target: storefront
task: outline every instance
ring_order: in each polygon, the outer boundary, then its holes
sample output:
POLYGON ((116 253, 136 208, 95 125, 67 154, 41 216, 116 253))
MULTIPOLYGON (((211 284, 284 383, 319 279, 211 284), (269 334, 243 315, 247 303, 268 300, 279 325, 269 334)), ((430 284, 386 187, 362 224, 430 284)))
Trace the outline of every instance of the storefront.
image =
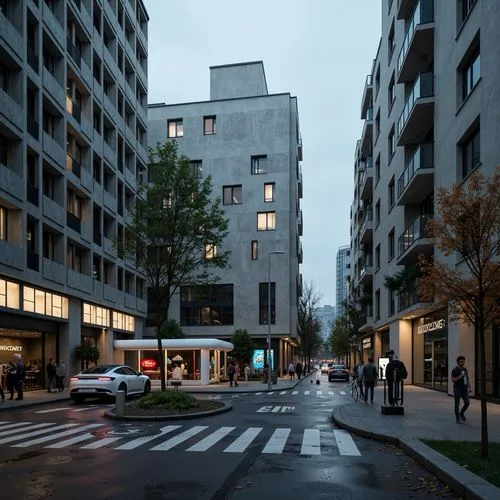
POLYGON ((417 319, 413 320, 412 325, 413 359, 413 384, 443 391, 448 391, 448 377, 449 373, 448 360, 448 331, 447 310, 441 310, 417 319))
POLYGON ((375 335, 371 334, 362 339, 362 356, 361 356, 364 363, 367 363, 369 358, 374 358, 374 336, 375 335))
MULTIPOLYGON (((174 380, 181 380, 186 385, 206 385, 219 382, 224 373, 227 373, 227 367, 228 353, 232 351, 234 347, 231 343, 216 339, 202 339, 188 338, 186 339, 162 339, 162 346, 164 351, 165 369, 167 376, 167 381, 174 380)), ((116 358, 120 357, 120 351, 124 355, 128 352, 135 353, 136 359, 135 367, 154 380, 160 381, 160 366, 161 360, 158 352, 156 339, 125 339, 113 341, 116 358)))

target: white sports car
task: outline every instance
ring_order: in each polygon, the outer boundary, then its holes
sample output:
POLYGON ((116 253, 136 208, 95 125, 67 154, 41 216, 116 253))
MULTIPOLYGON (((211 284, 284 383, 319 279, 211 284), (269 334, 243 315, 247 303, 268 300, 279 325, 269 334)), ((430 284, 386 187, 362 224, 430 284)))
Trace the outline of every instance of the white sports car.
POLYGON ((93 367, 83 371, 77 375, 73 376, 70 381, 70 398, 77 403, 81 403, 88 397, 96 398, 101 397, 116 397, 116 391, 125 391, 125 397, 134 394, 146 394, 150 392, 151 388, 151 381, 148 377, 134 370, 130 367, 125 365, 110 364, 93 367))

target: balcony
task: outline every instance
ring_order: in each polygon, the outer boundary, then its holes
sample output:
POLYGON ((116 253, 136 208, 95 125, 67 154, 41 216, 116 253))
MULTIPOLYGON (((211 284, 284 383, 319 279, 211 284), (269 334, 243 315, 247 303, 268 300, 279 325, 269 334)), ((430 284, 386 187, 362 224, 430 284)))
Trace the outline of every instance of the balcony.
POLYGON ((15 172, 6 166, 0 163, 0 191, 4 191, 13 197, 20 201, 24 201, 24 195, 25 197, 23 178, 15 172))
POLYGON ((81 121, 81 110, 78 104, 73 101, 70 96, 66 96, 66 110, 79 124, 81 121))
POLYGON ((366 161, 362 163, 362 172, 360 178, 359 190, 360 196, 359 194, 360 199, 372 199, 373 181, 373 162, 370 156, 366 161))
POLYGON ((124 177, 127 184, 135 190, 136 186, 136 178, 134 173, 132 172, 127 168, 125 168, 124 171, 124 177))
POLYGON ((147 312, 147 301, 144 299, 137 298, 137 306, 136 306, 138 311, 143 313, 147 312))
POLYGON ((115 165, 116 163, 116 153, 112 146, 105 140, 103 143, 103 149, 104 157, 111 165, 115 165))
POLYGON ((418 283, 415 281, 403 289, 398 292, 398 313, 400 313, 402 318, 413 318, 421 316, 424 314, 429 312, 436 308, 432 302, 424 302, 420 297, 418 283))
POLYGON ((23 52, 25 47, 22 34, 0 10, 0 38, 2 47, 3 46, 9 47, 17 56, 19 60, 24 60, 24 56, 23 52))
POLYGON ((91 276, 82 273, 76 270, 71 269, 67 268, 67 282, 68 286, 72 288, 81 292, 84 292, 90 295, 93 291, 93 281, 91 276))
POLYGON ((11 96, 0 87, 0 114, 8 121, 17 129, 19 135, 22 135, 23 127, 23 117, 24 115, 22 106, 17 103, 11 96))
POLYGON ((65 281, 66 270, 65 266, 55 261, 43 257, 42 270, 42 274, 44 279, 63 285, 65 285, 66 279, 65 281))
POLYGON ((111 256, 112 257, 116 258, 117 254, 117 250, 113 243, 113 241, 105 236, 103 239, 103 246, 104 252, 111 256))
POLYGON ((429 62, 433 60, 434 42, 434 0, 419 0, 409 24, 398 58, 397 68, 398 72, 398 83, 413 81, 418 74, 429 68, 429 62))
POLYGON ((28 249, 26 253, 27 261, 27 268, 38 272, 40 269, 40 257, 38 253, 29 250, 28 249))
POLYGON ((105 45, 104 49, 103 56, 104 63, 107 65, 108 69, 111 73, 111 74, 115 74, 117 70, 117 64, 115 58, 108 48, 105 45))
POLYGON ((85 168, 81 168, 81 175, 80 179, 81 185, 84 189, 90 193, 92 193, 93 183, 93 179, 89 171, 85 168))
POLYGON ((112 302, 116 302, 118 292, 114 286, 105 283, 103 286, 103 296, 105 300, 112 302))
POLYGON ((398 122, 397 130, 398 136, 398 146, 403 146, 407 144, 417 144, 423 142, 433 126, 434 116, 434 92, 433 83, 434 77, 433 72, 428 72, 420 74, 413 87, 409 95, 398 122))
POLYGON ((373 108, 368 108, 365 120, 361 137, 360 146, 360 150, 362 155, 370 155, 372 150, 373 130, 374 121, 373 116, 373 108))
POLYGON ((398 254, 397 265, 403 265, 416 262, 420 254, 429 255, 431 254, 434 246, 433 240, 426 226, 428 220, 433 216, 425 215, 420 215, 414 219, 398 239, 398 254))
POLYGON ((65 211, 63 207, 58 204, 50 198, 44 195, 42 204, 43 216, 52 221, 62 228, 66 226, 66 222, 65 211))
POLYGON ((81 54, 80 50, 77 46, 73 44, 72 40, 68 37, 67 40, 67 51, 70 56, 73 60, 77 67, 80 68, 81 64, 81 54))
POLYGON ((28 202, 38 207, 39 205, 39 189, 35 186, 29 183, 28 182, 26 186, 27 188, 27 198, 28 202))
POLYGON ((73 230, 79 233, 81 232, 81 219, 76 216, 70 212, 67 212, 67 226, 73 230))
POLYGON ((104 193, 103 199, 104 203, 104 206, 109 209, 113 213, 115 213, 117 205, 117 201, 115 196, 106 190, 104 189, 103 193, 104 193))
POLYGON ((55 163, 62 168, 64 168, 65 160, 65 152, 62 146, 52 136, 43 131, 43 151, 49 156, 50 156, 55 163))
POLYGON ((71 172, 78 178, 80 178, 81 174, 81 167, 80 163, 73 158, 68 154, 66 156, 66 162, 67 170, 71 172))
POLYGON ((303 182, 302 169, 303 168, 299 167, 298 184, 298 193, 299 199, 302 199, 303 197, 303 182))
POLYGON ((31 114, 28 114, 27 119, 27 130, 28 132, 34 139, 38 141, 39 139, 39 124, 31 114))
POLYGON ((366 78, 365 85, 363 93, 361 109, 361 119, 366 119, 367 114, 372 104, 373 98, 373 76, 369 74, 366 78))
POLYGON ((25 249, 17 244, 9 241, 0 239, 0 254, 2 257, 2 265, 4 268, 7 267, 20 271, 24 271, 25 267, 25 249))
POLYGON ((403 173, 400 177, 398 183, 398 205, 407 205, 418 204, 424 201, 434 188, 434 143, 424 143, 419 146, 407 164, 403 173))
POLYGON ((27 46, 27 60, 29 65, 33 70, 34 72, 38 74, 39 70, 39 58, 38 56, 33 49, 29 46, 27 46))
POLYGON ((301 264, 303 263, 303 249, 302 244, 303 243, 299 242, 298 253, 298 263, 301 264))
POLYGON ((63 27, 50 8, 45 1, 42 1, 43 5, 43 20, 45 25, 48 29, 56 43, 60 44, 64 43, 65 35, 65 31, 63 27))
POLYGON ((128 308, 136 310, 136 297, 134 294, 134 292, 130 293, 131 292, 126 292, 125 295, 125 306, 128 308))
POLYGON ((410 17, 415 8, 415 6, 417 2, 417 0, 398 0, 397 9, 397 19, 406 19, 410 17))
POLYGON ((93 129, 92 124, 89 118, 88 118, 83 114, 81 117, 81 122, 80 124, 82 133, 86 136, 89 141, 92 141, 93 137, 93 129))
POLYGON ((373 231, 374 227, 373 218, 373 212, 370 208, 366 213, 366 214, 361 224, 360 233, 360 237, 359 241, 364 244, 373 240, 373 231))
POLYGON ((302 210, 300 210, 298 218, 298 232, 299 236, 302 236, 303 234, 303 217, 302 210))
POLYGON ((359 278, 359 284, 367 285, 372 283, 373 277, 373 262, 372 255, 370 254, 365 256, 360 269, 359 278))
POLYGON ((101 233, 99 228, 95 228, 94 226, 93 233, 93 243, 99 246, 102 246, 102 233, 101 233))
POLYGON ((303 161, 303 148, 302 137, 300 136, 298 140, 298 159, 299 161, 303 161))
POLYGON ((48 94, 52 96, 55 102, 62 104, 65 98, 65 91, 63 86, 44 66, 42 75, 43 85, 48 94))
POLYGON ((373 316, 373 308, 370 304, 370 306, 366 306, 363 311, 363 313, 361 321, 361 327, 359 328, 359 332, 362 333, 370 332, 373 328, 374 319, 373 316))

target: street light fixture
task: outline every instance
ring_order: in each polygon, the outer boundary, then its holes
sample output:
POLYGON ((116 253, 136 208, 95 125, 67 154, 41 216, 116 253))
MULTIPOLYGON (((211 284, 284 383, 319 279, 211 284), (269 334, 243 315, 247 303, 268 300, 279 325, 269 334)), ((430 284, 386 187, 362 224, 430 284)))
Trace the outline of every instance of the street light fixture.
POLYGON ((272 374, 271 365, 271 255, 275 254, 277 255, 281 255, 285 253, 284 251, 276 250, 268 253, 268 313, 267 317, 268 331, 268 352, 267 359, 269 367, 268 376, 268 389, 272 389, 272 385, 271 372, 272 374))

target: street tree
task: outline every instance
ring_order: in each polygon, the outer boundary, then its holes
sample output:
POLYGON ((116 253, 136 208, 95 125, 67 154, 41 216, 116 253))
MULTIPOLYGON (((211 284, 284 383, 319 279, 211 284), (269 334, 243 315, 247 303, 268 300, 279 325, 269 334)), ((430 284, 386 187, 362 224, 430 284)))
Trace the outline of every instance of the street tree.
POLYGON ((164 355, 161 339, 161 330, 168 317, 172 298, 181 285, 209 285, 218 281, 215 271, 229 266, 229 252, 223 249, 224 241, 228 233, 228 221, 221 206, 221 198, 214 198, 212 192, 212 181, 210 176, 200 179, 186 156, 180 155, 176 141, 168 141, 149 150, 149 182, 140 185, 131 216, 126 225, 124 242, 118 242, 126 254, 135 259, 137 268, 146 278, 149 295, 150 320, 155 328, 160 362, 161 389, 166 391, 164 355))
POLYGON ((237 329, 232 336, 230 340, 234 347, 233 351, 231 352, 231 356, 241 365, 246 363, 250 363, 252 358, 255 347, 254 343, 251 337, 246 329, 237 329))
POLYGON ((168 318, 163 324, 161 328, 160 333, 162 339, 181 339, 186 337, 179 323, 173 318, 168 318))
POLYGON ((303 292, 298 304, 298 318, 297 325, 298 335, 300 339, 300 351, 304 359, 304 363, 309 363, 313 356, 322 347, 321 328, 321 324, 318 317, 318 308, 321 297, 316 291, 313 282, 305 282, 303 292))
POLYGON ((485 331, 493 327, 499 315, 500 265, 498 258, 500 251, 500 166, 493 175, 488 177, 478 171, 474 172, 464 184, 456 184, 449 189, 441 188, 437 191, 437 215, 429 221, 427 227, 434 239, 436 248, 447 258, 457 257, 456 263, 436 258, 427 260, 421 255, 419 261, 423 276, 419 279, 421 299, 448 307, 449 316, 455 321, 460 319, 473 326, 478 343, 477 369, 481 404, 481 458, 488 458, 488 432, 486 386, 486 362, 485 331))
POLYGON ((328 338, 328 344, 330 351, 338 357, 344 356, 347 360, 351 349, 351 342, 347 318, 345 315, 341 315, 334 320, 330 325, 330 332, 328 338))

